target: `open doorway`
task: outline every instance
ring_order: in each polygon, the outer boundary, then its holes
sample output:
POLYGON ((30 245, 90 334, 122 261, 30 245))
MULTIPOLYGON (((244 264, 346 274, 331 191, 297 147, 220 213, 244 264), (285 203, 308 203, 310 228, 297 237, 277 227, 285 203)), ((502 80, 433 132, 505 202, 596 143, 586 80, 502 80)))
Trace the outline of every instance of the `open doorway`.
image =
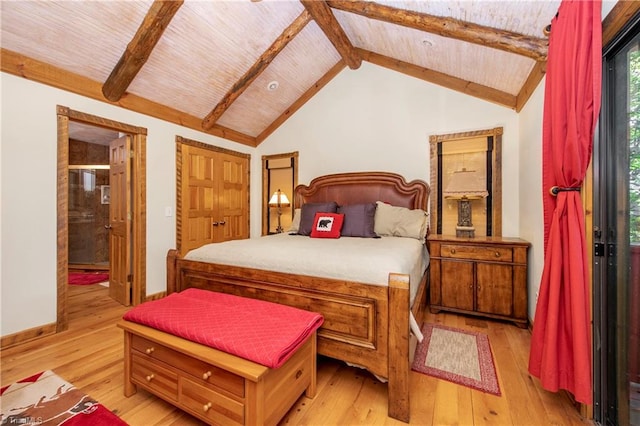
POLYGON ((120 137, 120 132, 70 120, 69 124, 68 207, 68 256, 69 282, 95 281, 109 272, 109 222, 110 218, 109 151, 109 144, 120 137))
POLYGON ((146 272, 145 267, 146 245, 146 204, 145 199, 146 177, 146 129, 110 120, 58 106, 57 110, 58 126, 57 216, 58 220, 57 287, 57 331, 64 331, 68 326, 68 295, 69 267, 79 259, 71 257, 78 255, 78 243, 71 241, 70 236, 77 219, 89 221, 89 216, 97 215, 101 216, 91 224, 96 240, 106 239, 105 245, 96 252, 92 249, 84 251, 82 261, 77 263, 83 268, 99 268, 101 263, 109 269, 109 295, 124 305, 139 304, 146 299, 146 272), (75 142, 90 136, 78 136, 79 132, 92 133, 97 137, 104 137, 105 148, 93 147, 93 154, 84 161, 78 161, 70 151, 71 147, 84 146, 75 142), (88 194, 89 204, 81 206, 72 190, 72 184, 78 184, 80 176, 94 195, 88 194), (78 170, 78 162, 97 164, 87 164, 72 176, 72 170, 78 170), (98 170, 106 170, 108 176, 99 176, 98 170), (105 232, 97 231, 99 224, 105 232))

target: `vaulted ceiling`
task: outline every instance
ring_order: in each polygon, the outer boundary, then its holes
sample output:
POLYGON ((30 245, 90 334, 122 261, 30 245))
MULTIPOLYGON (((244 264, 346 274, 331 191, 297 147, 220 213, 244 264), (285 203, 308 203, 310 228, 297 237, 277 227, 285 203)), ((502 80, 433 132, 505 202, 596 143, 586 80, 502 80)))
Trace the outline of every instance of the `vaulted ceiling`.
POLYGON ((340 72, 356 72, 365 61, 519 111, 543 77, 547 55, 548 39, 544 32, 559 8, 560 0, 491 1, 487 0, 411 1, 356 1, 312 0, 144 1, 1 1, 2 70, 235 141, 256 147, 340 72))

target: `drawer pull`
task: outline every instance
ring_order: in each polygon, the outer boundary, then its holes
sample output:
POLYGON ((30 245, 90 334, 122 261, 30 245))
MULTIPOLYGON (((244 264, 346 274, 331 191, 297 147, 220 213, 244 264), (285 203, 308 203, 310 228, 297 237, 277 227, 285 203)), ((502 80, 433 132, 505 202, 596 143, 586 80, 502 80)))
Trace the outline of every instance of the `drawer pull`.
POLYGON ((149 382, 151 382, 155 377, 155 376, 152 372, 152 374, 146 376, 146 380, 149 382))
POLYGON ((145 352, 147 352, 145 353, 149 355, 152 354, 155 350, 155 348, 154 347, 151 347, 147 348, 145 352))
POLYGON ((211 410, 212 405, 212 404, 213 403, 209 402, 203 406, 204 413, 205 412, 207 412, 210 408, 211 410))
POLYGON ((202 376, 203 380, 206 380, 212 376, 212 372, 210 371, 205 372, 202 376))
POLYGON ((499 254, 501 253, 497 251, 495 253, 495 257, 498 258, 502 255, 499 254))
POLYGON ((302 374, 302 370, 298 370, 296 373, 295 377, 296 379, 300 378, 300 377, 302 374))
POLYGON ((450 251, 451 254, 455 254, 456 253, 456 249, 455 248, 451 248, 450 251))

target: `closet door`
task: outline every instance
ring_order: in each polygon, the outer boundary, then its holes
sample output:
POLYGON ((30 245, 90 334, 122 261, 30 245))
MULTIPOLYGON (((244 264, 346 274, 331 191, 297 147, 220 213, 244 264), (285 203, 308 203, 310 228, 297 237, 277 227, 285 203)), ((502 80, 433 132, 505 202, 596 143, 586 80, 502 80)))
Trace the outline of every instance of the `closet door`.
POLYGON ((249 238, 249 155, 236 153, 200 143, 179 138, 178 143, 180 159, 177 169, 178 189, 177 209, 179 220, 177 224, 177 240, 180 254, 184 255, 190 250, 209 243, 249 238))
POLYGON ((248 177, 248 171, 249 163, 247 158, 240 157, 226 153, 219 153, 217 162, 220 173, 219 185, 218 212, 215 220, 218 219, 218 225, 213 225, 215 242, 249 238, 248 224, 249 200, 248 190, 249 186, 248 177))
POLYGON ((181 254, 183 255, 190 250, 214 241, 214 233, 213 224, 218 215, 218 180, 216 174, 216 152, 187 145, 182 145, 182 155, 181 216, 182 231, 181 254))

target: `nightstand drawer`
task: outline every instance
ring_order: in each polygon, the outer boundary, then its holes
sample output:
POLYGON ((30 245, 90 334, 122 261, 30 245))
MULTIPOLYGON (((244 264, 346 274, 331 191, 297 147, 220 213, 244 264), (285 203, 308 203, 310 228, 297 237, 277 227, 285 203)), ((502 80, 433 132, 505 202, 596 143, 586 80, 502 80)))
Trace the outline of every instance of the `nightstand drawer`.
POLYGON ((500 262, 513 262, 513 253, 511 248, 498 247, 494 246, 466 245, 456 244, 441 244, 441 257, 448 258, 471 260, 497 261, 500 262))

